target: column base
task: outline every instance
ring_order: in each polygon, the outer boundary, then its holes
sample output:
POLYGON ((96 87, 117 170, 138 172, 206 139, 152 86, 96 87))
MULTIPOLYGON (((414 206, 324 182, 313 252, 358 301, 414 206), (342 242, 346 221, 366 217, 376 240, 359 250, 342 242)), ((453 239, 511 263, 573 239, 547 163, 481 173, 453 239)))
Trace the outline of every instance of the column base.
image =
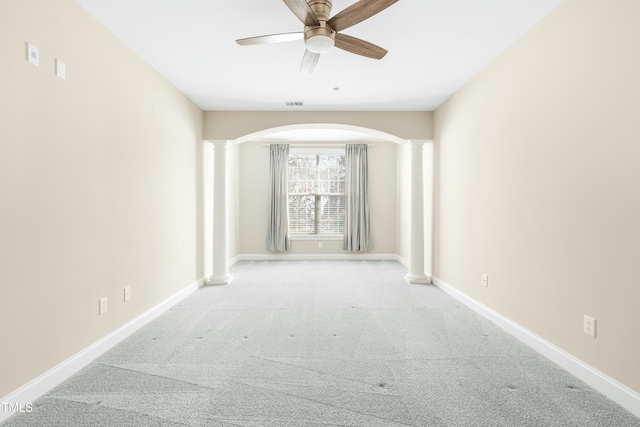
POLYGON ((431 284, 432 282, 430 277, 426 275, 413 275, 407 274, 409 275, 404 276, 405 281, 410 284, 431 284))
POLYGON ((205 283, 206 285, 213 286, 226 285, 230 283, 232 281, 233 277, 229 275, 225 275, 227 276, 219 277, 215 277, 211 276, 205 283))

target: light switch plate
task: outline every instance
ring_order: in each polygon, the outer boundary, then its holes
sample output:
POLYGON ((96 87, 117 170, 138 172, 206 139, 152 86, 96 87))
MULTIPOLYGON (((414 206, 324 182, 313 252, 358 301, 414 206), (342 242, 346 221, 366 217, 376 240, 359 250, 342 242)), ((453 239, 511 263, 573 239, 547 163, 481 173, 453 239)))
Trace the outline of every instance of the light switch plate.
POLYGON ((58 59, 56 59, 56 76, 60 78, 65 79, 66 77, 66 64, 62 61, 58 59))
POLYGON ((39 66, 39 49, 33 45, 32 45, 28 43, 27 46, 27 58, 28 62, 34 65, 39 66))

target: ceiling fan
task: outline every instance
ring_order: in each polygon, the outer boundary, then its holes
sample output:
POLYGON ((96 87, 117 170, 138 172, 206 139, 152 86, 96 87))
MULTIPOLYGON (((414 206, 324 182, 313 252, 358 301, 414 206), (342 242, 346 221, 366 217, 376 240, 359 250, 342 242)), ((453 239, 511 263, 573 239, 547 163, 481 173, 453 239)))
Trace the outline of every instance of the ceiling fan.
POLYGON ((240 45, 252 45, 284 42, 304 39, 306 50, 304 54, 300 70, 301 74, 311 74, 315 68, 321 54, 326 52, 335 46, 348 52, 375 59, 381 59, 386 55, 387 50, 368 42, 339 32, 369 18, 390 6, 399 0, 360 0, 334 16, 330 19, 332 0, 282 0, 305 26, 303 32, 287 33, 267 35, 235 40, 240 45))

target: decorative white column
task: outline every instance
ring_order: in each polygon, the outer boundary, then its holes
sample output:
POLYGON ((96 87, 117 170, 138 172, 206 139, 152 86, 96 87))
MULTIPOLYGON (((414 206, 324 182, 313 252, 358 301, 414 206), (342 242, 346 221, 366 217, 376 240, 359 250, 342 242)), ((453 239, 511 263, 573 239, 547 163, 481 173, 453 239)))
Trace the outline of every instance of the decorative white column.
POLYGON ((228 186, 227 181, 227 156, 229 142, 225 141, 212 141, 214 155, 213 216, 213 243, 212 247, 213 269, 213 273, 207 281, 207 285, 226 285, 232 280, 232 276, 228 273, 228 215, 227 190, 228 186))
POLYGON ((409 271, 405 278, 406 281, 411 284, 427 284, 431 282, 429 278, 425 273, 424 230, 424 185, 423 162, 424 141, 409 141, 410 157, 411 194, 410 207, 410 244, 409 271))
POLYGON ((434 166, 435 152, 434 142, 430 141, 424 145, 423 158, 424 182, 424 187, 423 191, 424 197, 424 252, 424 270, 431 284, 432 281, 433 271, 433 253, 434 207, 434 180, 435 168, 434 166))

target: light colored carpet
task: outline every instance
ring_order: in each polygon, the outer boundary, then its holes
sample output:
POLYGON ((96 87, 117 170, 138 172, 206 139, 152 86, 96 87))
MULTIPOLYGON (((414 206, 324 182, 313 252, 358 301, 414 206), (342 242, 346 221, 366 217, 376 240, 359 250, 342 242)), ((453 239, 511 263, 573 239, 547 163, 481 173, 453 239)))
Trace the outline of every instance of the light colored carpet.
POLYGON ((235 427, 344 426, 640 426, 640 420, 433 286, 405 284, 406 267, 391 261, 255 261, 238 263, 232 267, 233 282, 228 286, 204 287, 33 404, 34 412, 16 414, 1 426, 205 426, 235 427))

